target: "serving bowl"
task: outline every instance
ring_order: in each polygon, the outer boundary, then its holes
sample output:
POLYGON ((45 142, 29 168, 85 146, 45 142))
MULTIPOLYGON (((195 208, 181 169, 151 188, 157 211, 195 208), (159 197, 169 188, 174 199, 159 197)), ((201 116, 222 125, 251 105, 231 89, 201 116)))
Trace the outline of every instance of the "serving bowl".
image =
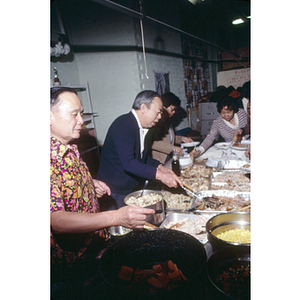
POLYGON ((208 281, 209 295, 208 299, 225 300, 233 299, 250 300, 250 278, 249 274, 242 272, 236 272, 237 269, 241 270, 243 265, 244 268, 250 267, 251 262, 250 247, 244 246, 239 247, 225 247, 215 252, 208 258, 206 266, 208 281), (224 282, 224 276, 222 276, 223 281, 220 280, 221 275, 226 273, 224 282), (235 272, 229 271, 229 268, 233 268, 235 272))
POLYGON ((207 221, 206 226, 207 237, 212 247, 213 252, 214 251, 228 246, 232 247, 236 247, 245 246, 250 247, 251 243, 244 244, 240 243, 229 242, 221 239, 216 236, 229 230, 238 229, 242 229, 251 230, 251 214, 247 212, 231 212, 229 213, 222 213, 212 217, 207 221))
POLYGON ((113 240, 114 239, 120 238, 124 236, 130 232, 132 231, 132 229, 124 227, 120 225, 118 226, 109 226, 107 230, 113 240))
MULTIPOLYGON (((161 192, 154 190, 144 190, 143 195, 148 195, 154 193, 159 195, 162 199, 158 202, 152 205, 147 206, 143 206, 146 208, 150 208, 156 210, 164 210, 165 208, 165 202, 163 198, 163 194, 161 192)), ((160 212, 162 213, 149 214, 146 218, 146 222, 147 222, 158 227, 162 223, 165 218, 165 212, 160 212)), ((128 201, 130 197, 137 197, 141 195, 142 190, 138 190, 127 195, 124 199, 124 203, 128 206, 127 201, 128 201)))
POLYGON ((193 161, 192 160, 192 159, 189 154, 184 154, 186 155, 181 155, 179 156, 179 160, 180 168, 183 169, 184 169, 191 165, 193 161))
POLYGON ((108 247, 104 252, 99 262, 99 267, 101 275, 105 281, 115 293, 116 299, 163 299, 205 299, 206 287, 206 264, 207 256, 203 245, 196 239, 190 235, 182 232, 170 229, 157 229, 150 231, 144 230, 138 231, 134 230, 108 247), (170 260, 182 271, 187 280, 172 289, 162 289, 152 292, 141 283, 133 286, 130 281, 126 282, 120 279, 118 275, 122 266, 127 266, 134 269, 139 268, 140 270, 147 269, 151 269, 154 264, 160 264, 170 260))

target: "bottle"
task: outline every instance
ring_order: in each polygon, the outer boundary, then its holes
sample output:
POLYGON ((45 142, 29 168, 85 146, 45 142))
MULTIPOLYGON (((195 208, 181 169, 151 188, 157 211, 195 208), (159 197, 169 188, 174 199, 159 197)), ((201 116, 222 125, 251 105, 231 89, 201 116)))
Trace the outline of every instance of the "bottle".
POLYGON ((174 148, 173 153, 172 168, 173 172, 178 176, 180 176, 181 175, 180 170, 180 165, 179 161, 178 154, 174 148))
POLYGON ((55 86, 60 85, 61 85, 60 80, 59 81, 57 70, 55 66, 54 69, 54 84, 55 86))

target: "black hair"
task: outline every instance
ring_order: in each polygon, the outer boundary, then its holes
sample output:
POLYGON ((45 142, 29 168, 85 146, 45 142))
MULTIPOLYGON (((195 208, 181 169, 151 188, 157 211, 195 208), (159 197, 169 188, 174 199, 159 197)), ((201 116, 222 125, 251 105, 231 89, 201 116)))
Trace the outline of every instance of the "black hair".
POLYGON ((248 81, 244 83, 242 87, 242 89, 241 96, 246 98, 250 100, 250 81, 248 81))
POLYGON ((51 87, 50 92, 50 108, 51 110, 54 106, 58 104, 60 99, 59 100, 59 95, 63 93, 64 92, 69 92, 73 93, 77 95, 77 93, 75 89, 67 87, 60 87, 56 86, 58 87, 51 87))
POLYGON ((170 92, 167 92, 161 96, 161 101, 162 99, 163 105, 166 109, 167 108, 171 105, 178 107, 181 105, 181 100, 174 94, 170 92))
POLYGON ((220 114, 223 108, 227 106, 228 111, 229 110, 233 110, 235 114, 236 113, 238 112, 238 107, 236 99, 232 98, 234 97, 226 96, 224 96, 218 101, 217 106, 217 110, 220 114))

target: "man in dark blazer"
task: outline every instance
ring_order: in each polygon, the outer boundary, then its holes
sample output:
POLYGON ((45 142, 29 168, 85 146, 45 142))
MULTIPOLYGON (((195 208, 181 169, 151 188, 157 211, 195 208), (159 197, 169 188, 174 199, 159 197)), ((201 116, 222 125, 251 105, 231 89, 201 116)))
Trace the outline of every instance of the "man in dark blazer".
POLYGON ((100 164, 97 175, 97 179, 106 183, 111 188, 111 198, 113 198, 111 205, 108 209, 116 209, 124 206, 124 200, 125 196, 134 191, 146 179, 152 180, 155 179, 161 181, 169 187, 177 187, 178 184, 182 186, 180 179, 175 175, 173 171, 165 167, 158 161, 151 157, 151 147, 152 141, 148 140, 146 136, 149 128, 154 127, 161 117, 163 109, 162 101, 159 94, 153 91, 147 90, 139 93, 136 97, 133 104, 132 109, 129 113, 119 116, 111 125, 106 136, 102 150, 100 164))

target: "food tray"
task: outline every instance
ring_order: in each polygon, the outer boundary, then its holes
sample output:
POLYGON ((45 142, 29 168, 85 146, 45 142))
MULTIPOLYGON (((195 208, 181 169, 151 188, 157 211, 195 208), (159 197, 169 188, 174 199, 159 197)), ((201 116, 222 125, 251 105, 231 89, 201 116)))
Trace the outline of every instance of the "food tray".
MULTIPOLYGON (((210 197, 213 195, 220 197, 224 196, 227 197, 234 197, 238 195, 242 196, 245 200, 245 202, 248 202, 249 200, 249 204, 247 203, 244 204, 249 205, 250 205, 251 197, 251 193, 249 192, 243 192, 228 190, 208 190, 206 191, 201 191, 197 193, 201 198, 206 197, 210 197)), ((223 213, 232 212, 234 211, 214 210, 196 210, 196 212, 198 212, 208 214, 212 214, 212 213, 216 214, 223 213)), ((193 200, 193 204, 194 206, 196 202, 197 203, 198 200, 195 196, 193 200)))
MULTIPOLYGON (((171 214, 169 213, 179 212, 177 213, 181 212, 185 212, 185 209, 181 208, 183 209, 177 208, 173 208, 167 207, 167 203, 165 199, 164 200, 165 196, 164 194, 172 194, 171 192, 167 191, 159 191, 162 193, 164 201, 166 211, 166 215, 171 214)), ((195 207, 193 206, 195 202, 193 198, 191 196, 191 206, 190 204, 189 208, 195 207)), ((183 196, 185 196, 184 194, 183 196)))
MULTIPOLYGON (((223 186, 221 185, 227 185, 228 183, 226 181, 222 182, 217 182, 213 179, 218 175, 221 175, 225 173, 223 172, 212 172, 210 176, 209 183, 208 191, 209 189, 210 191, 211 185, 211 184, 223 186)), ((245 171, 241 172, 243 174, 251 174, 249 173, 245 171)), ((245 182, 245 184, 247 184, 251 185, 251 180, 249 183, 245 182)), ((228 173, 234 173, 234 171, 228 171, 228 173)))
POLYGON ((250 165, 250 163, 244 160, 220 160, 217 165, 217 170, 220 171, 224 171, 228 170, 233 171, 239 171, 244 170, 246 169, 242 166, 249 165, 250 165))
MULTIPOLYGON (((179 222, 186 218, 189 220, 194 221, 196 221, 199 217, 203 219, 205 222, 204 226, 204 228, 207 221, 212 217, 216 215, 216 213, 212 212, 208 212, 210 213, 197 214, 197 215, 190 213, 175 213, 169 214, 161 224, 159 227, 160 228, 166 228, 167 225, 172 222, 179 222)), ((196 238, 201 242, 203 243, 206 242, 206 234, 205 227, 204 229, 204 231, 199 235, 195 235, 191 234, 192 236, 196 238)))
POLYGON ((205 191, 201 191, 196 194, 200 196, 201 197, 209 197, 213 195, 213 194, 217 196, 236 197, 234 196, 240 195, 245 198, 245 201, 250 201, 251 199, 251 193, 249 192, 242 192, 227 190, 207 190, 205 191))

